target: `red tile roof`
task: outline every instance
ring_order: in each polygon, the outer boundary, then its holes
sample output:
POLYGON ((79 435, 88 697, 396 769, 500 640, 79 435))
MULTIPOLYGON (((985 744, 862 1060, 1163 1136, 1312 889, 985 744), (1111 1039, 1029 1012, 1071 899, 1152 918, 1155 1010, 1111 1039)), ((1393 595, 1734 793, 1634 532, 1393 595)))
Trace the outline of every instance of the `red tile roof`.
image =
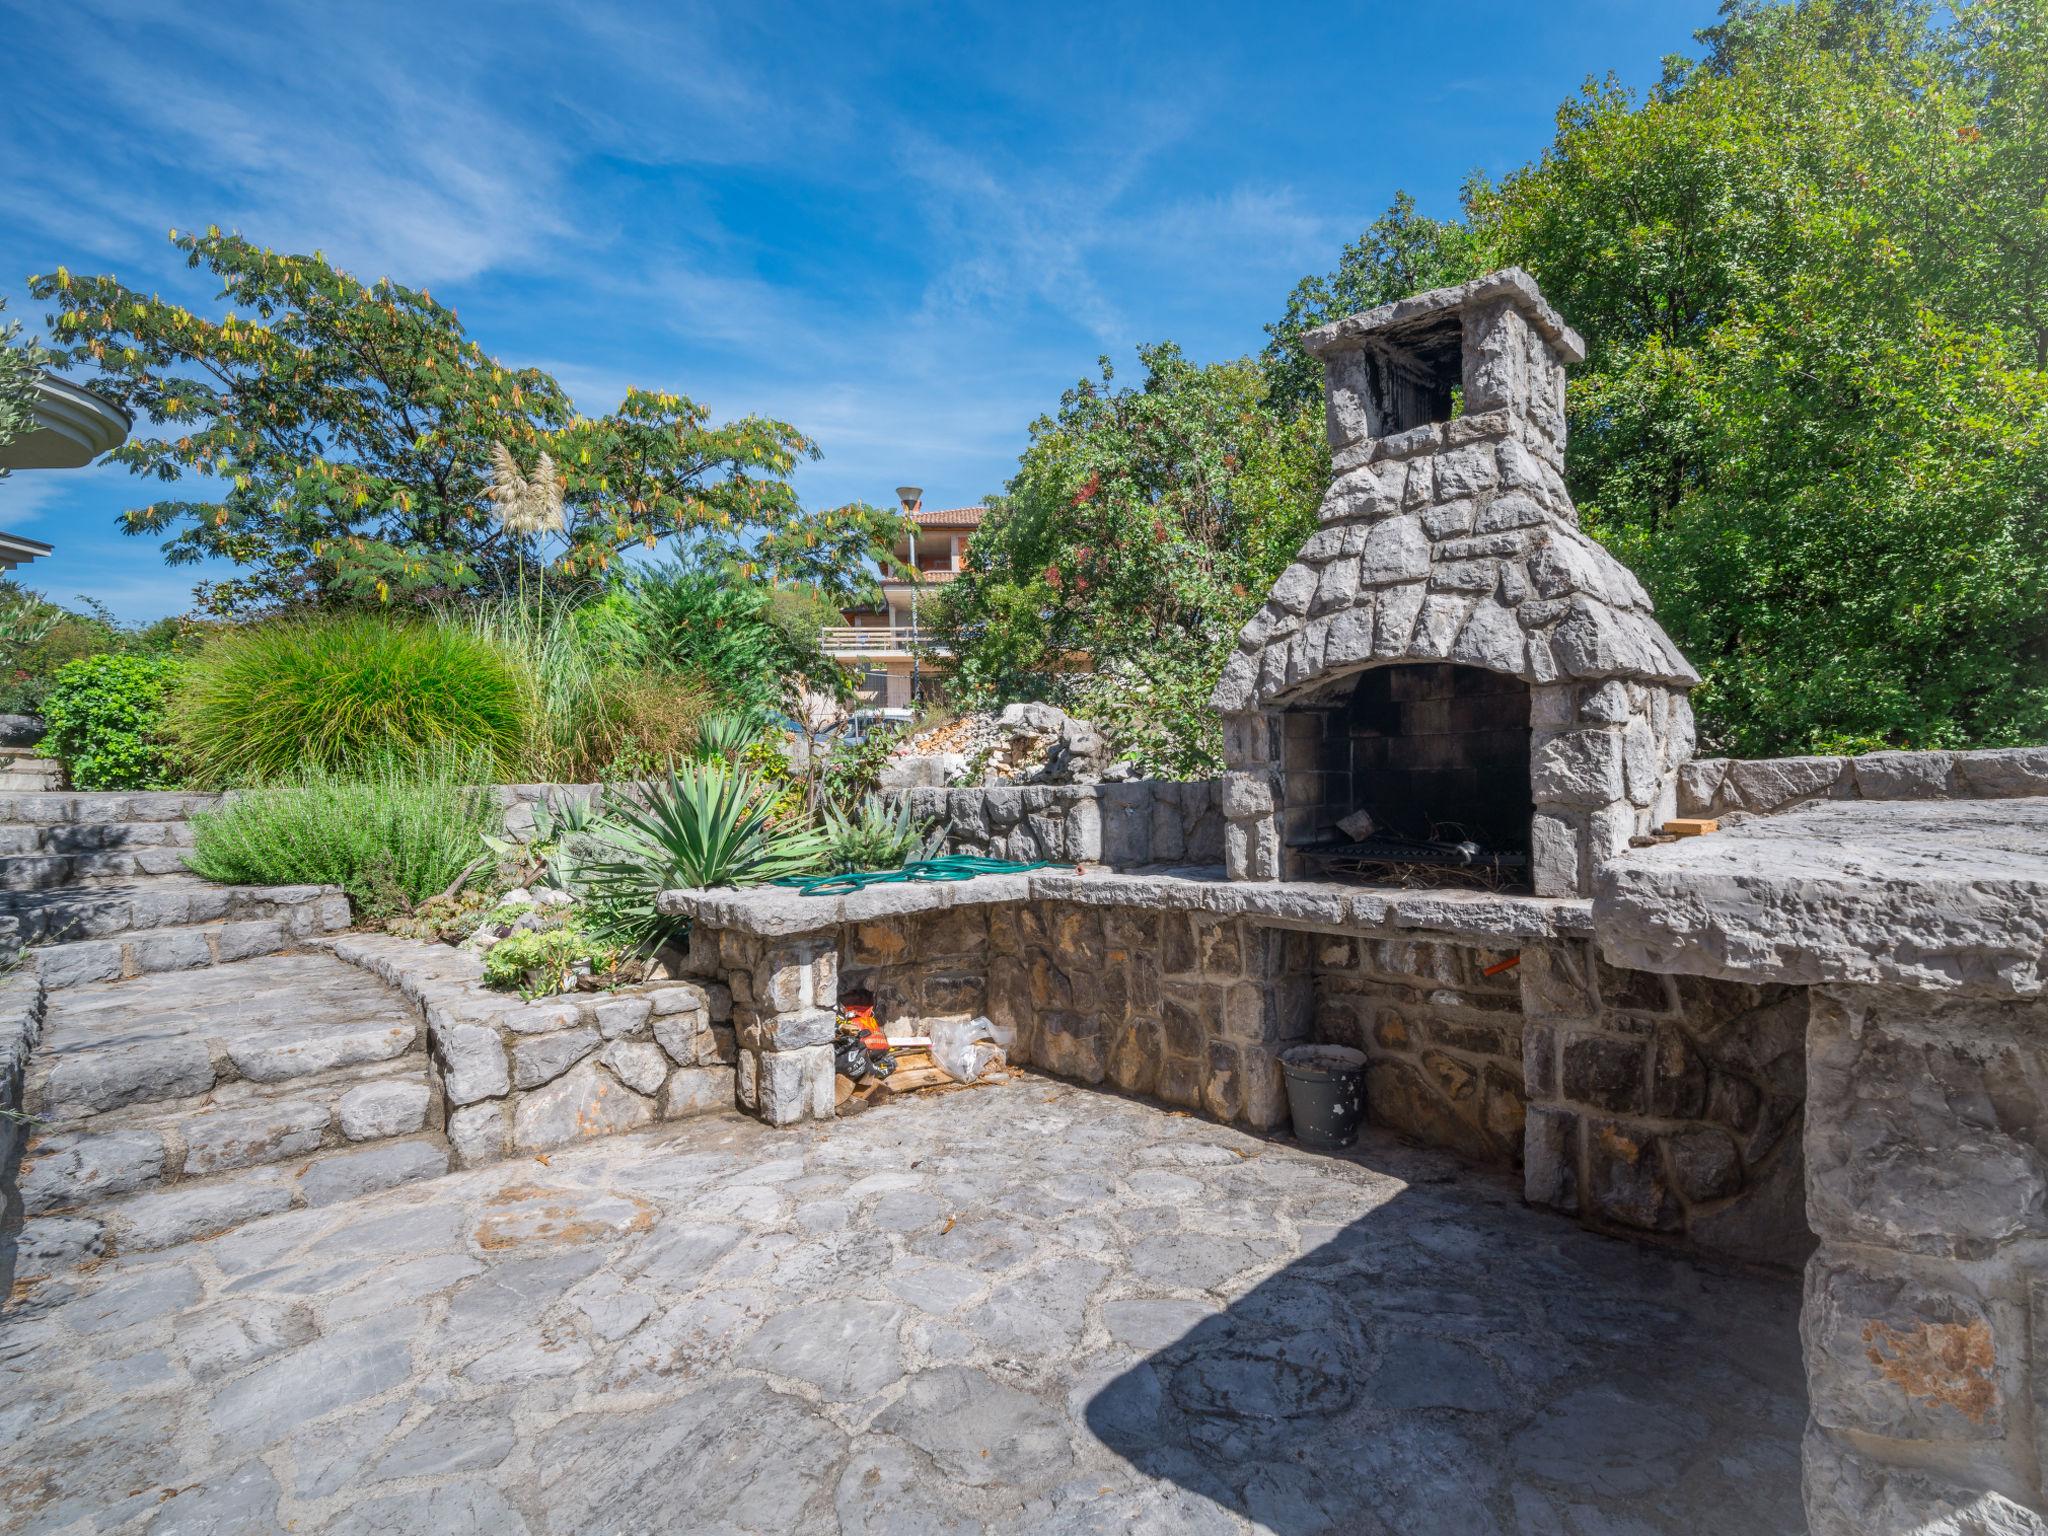
POLYGON ((986 508, 979 506, 961 508, 920 510, 910 515, 913 521, 921 528, 976 528, 982 522, 986 508))

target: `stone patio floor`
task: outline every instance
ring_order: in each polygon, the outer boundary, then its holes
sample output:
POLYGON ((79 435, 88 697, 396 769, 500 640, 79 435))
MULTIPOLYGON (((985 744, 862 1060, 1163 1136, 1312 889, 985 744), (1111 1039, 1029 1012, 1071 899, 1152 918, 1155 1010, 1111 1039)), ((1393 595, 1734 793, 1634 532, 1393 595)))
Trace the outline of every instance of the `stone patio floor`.
POLYGON ((1348 1158, 1320 1155, 1101 1093, 1022 1074, 1006 1086, 925 1096, 839 1124, 776 1132, 733 1115, 697 1120, 261 1220, 221 1237, 57 1276, 18 1293, 0 1324, 0 1529, 9 1532, 890 1532, 1229 1532, 1590 1536, 1796 1532, 1803 1400, 1795 1281, 1727 1272, 1586 1232, 1520 1205, 1516 1182, 1372 1135, 1348 1158))

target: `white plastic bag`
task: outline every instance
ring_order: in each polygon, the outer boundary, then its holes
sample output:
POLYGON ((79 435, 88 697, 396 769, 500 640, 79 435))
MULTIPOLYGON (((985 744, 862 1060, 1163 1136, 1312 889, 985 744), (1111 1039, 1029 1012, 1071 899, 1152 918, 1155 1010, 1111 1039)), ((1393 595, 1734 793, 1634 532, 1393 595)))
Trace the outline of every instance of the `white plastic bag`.
POLYGON ((969 1020, 953 1019, 933 1020, 930 1025, 930 1049, 934 1062, 951 1077, 960 1082, 972 1082, 992 1068, 1006 1064, 1007 1049, 1014 1039, 1014 1030, 995 1024, 985 1016, 969 1020))

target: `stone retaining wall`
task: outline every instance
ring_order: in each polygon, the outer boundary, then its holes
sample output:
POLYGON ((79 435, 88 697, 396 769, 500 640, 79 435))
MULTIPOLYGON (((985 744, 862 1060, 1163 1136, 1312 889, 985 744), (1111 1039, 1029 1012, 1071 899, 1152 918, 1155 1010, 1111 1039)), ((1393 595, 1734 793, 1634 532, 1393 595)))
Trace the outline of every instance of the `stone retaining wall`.
MULTIPOLYGON (((0 977, 0 1111, 21 1111, 30 1055, 40 1037, 47 997, 33 957, 17 958, 11 950, 0 950, 0 957, 14 966, 0 977)), ((0 1233, 13 1233, 19 1228, 22 1215, 18 1186, 19 1165, 29 1130, 28 1123, 8 1113, 0 1113, 0 1233)), ((13 1282, 14 1246, 10 1238, 0 1240, 0 1298, 7 1295, 13 1282)))
POLYGON ((334 952, 399 989, 425 1018, 434 1083, 447 1105, 446 1133, 458 1165, 474 1165, 733 1105, 735 1051, 728 990, 718 983, 664 982, 609 993, 567 994, 529 1001, 481 986, 481 961, 453 947, 360 933, 337 941, 334 952))
POLYGON ((1523 1161, 1524 1097, 1522 998, 1514 969, 1490 978, 1482 974, 1488 967, 1513 960, 1519 951, 1433 941, 1329 935, 1314 938, 1315 1039, 1356 1048, 1367 1055, 1369 1120, 1486 1164, 1518 1168, 1523 1161))
POLYGON ((989 788, 914 789, 904 792, 916 816, 938 822, 945 830, 946 851, 1027 862, 1040 860, 1106 864, 1120 869, 1158 864, 1221 864, 1224 858, 1223 829, 1217 781, 1139 781, 1067 786, 1001 786, 989 788))
POLYGON ((1808 756, 1758 760, 1696 759, 1679 770, 1678 814, 1690 817, 1719 817, 1734 813, 1769 814, 1818 800, 1980 800, 2048 796, 2048 746, 1959 752, 1877 752, 1855 757, 1808 756))
POLYGON ((1525 1192, 1531 1202, 1575 1213, 1594 1226, 1684 1237, 1692 1246, 1742 1259, 1790 1267, 1801 1263, 1813 1245, 1803 1212, 1806 988, 1756 985, 1622 969, 1607 963, 1589 942, 1561 942, 1525 949, 1520 967, 1529 1127, 1526 1139, 1525 1192))

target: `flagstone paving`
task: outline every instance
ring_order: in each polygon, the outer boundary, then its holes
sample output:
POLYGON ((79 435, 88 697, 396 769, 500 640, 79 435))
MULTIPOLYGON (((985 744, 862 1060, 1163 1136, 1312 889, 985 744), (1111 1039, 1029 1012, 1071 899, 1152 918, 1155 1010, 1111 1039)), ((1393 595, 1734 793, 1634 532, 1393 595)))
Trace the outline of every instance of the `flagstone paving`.
POLYGON ((845 1532, 1229 1532, 1587 1536, 1799 1532, 1799 1440, 1805 1413, 1793 1280, 1731 1272, 1596 1235, 1522 1206, 1515 1183, 1376 1136, 1337 1159, 1103 1094, 1024 1075, 1003 1087, 922 1097, 845 1122, 778 1132, 735 1116, 702 1119, 257 1220, 222 1236, 61 1272, 20 1289, 0 1323, 0 1532, 845 1532))

